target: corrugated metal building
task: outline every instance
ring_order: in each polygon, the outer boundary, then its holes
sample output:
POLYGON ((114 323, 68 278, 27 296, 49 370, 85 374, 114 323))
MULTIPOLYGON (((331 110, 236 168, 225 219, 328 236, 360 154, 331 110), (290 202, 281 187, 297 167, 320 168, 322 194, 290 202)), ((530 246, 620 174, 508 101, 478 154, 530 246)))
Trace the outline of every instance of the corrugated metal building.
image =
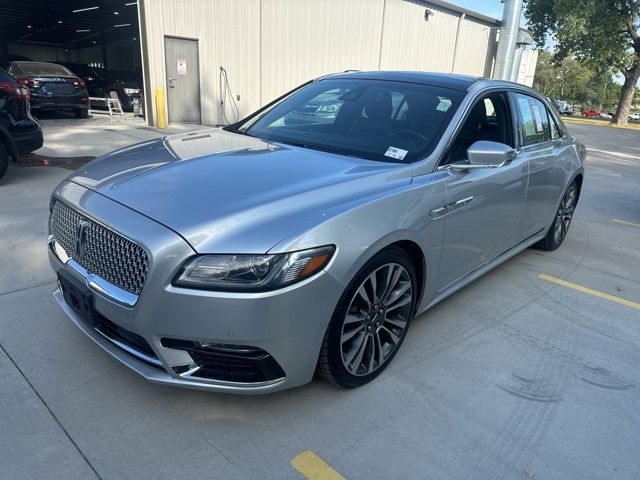
MULTIPOLYGON (((348 69, 369 70, 416 70, 459 73, 490 77, 492 72, 500 23, 496 20, 441 1, 403 0, 138 0, 145 91, 151 93, 157 87, 163 87, 167 96, 168 115, 171 122, 192 121, 213 125, 226 123, 246 114, 311 78, 348 69)), ((151 108, 150 123, 156 123, 156 107, 151 94, 147 96, 147 109, 151 108)), ((523 64, 535 63, 525 51, 523 64)))

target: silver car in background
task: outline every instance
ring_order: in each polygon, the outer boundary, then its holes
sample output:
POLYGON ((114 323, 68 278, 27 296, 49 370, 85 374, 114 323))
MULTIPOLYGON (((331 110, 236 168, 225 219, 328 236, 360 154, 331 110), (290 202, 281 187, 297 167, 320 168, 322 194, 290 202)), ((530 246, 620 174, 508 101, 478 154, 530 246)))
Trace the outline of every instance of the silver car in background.
POLYGON ((328 76, 309 82, 234 125, 167 137, 124 148, 89 163, 60 184, 51 197, 49 255, 60 285, 54 294, 63 310, 86 334, 117 359, 151 381, 169 385, 248 394, 272 392, 310 382, 315 372, 335 386, 356 387, 374 379, 391 361, 405 338, 411 319, 532 244, 547 251, 558 248, 566 236, 582 188, 584 147, 576 142, 548 101, 534 90, 512 83, 469 77, 411 72, 353 72, 328 76), (288 121, 304 111, 305 121, 288 121))

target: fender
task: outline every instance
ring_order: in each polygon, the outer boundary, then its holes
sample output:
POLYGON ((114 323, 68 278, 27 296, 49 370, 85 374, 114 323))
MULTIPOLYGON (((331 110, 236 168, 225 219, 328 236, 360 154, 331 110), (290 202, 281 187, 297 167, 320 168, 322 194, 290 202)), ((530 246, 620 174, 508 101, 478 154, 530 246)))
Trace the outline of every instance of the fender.
POLYGON ((20 156, 16 145, 7 129, 0 125, 0 142, 4 145, 7 150, 8 154, 12 157, 15 162, 20 156))

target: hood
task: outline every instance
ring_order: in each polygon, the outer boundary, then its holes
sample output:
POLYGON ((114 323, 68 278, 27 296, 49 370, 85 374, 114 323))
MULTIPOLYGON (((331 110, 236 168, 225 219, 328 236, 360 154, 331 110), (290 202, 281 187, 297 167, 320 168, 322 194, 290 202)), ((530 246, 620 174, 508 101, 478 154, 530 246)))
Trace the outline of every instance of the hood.
POLYGON ((408 165, 389 164, 266 142, 259 139, 218 129, 212 129, 170 136, 120 149, 97 159, 72 174, 69 180, 108 197, 170 228, 182 236, 198 253, 264 253, 286 236, 308 225, 321 222, 326 209, 391 187, 410 182, 412 169, 408 165))

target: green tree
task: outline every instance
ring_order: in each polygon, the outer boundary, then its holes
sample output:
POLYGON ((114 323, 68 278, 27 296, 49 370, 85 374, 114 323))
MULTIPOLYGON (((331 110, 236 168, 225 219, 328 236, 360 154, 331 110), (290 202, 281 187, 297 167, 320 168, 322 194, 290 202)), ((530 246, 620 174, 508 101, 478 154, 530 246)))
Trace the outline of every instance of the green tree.
POLYGON ((534 87, 549 97, 574 103, 580 103, 595 106, 599 109, 610 109, 615 107, 619 93, 619 87, 615 82, 609 70, 598 72, 586 64, 568 56, 562 58, 544 49, 539 54, 534 83, 534 87))
POLYGON ((541 46, 545 44, 550 35, 556 45, 558 58, 565 58, 574 55, 577 60, 590 64, 597 72, 612 68, 624 75, 624 83, 621 89, 614 121, 618 124, 626 124, 640 74, 640 0, 525 0, 525 16, 537 42, 541 46))

